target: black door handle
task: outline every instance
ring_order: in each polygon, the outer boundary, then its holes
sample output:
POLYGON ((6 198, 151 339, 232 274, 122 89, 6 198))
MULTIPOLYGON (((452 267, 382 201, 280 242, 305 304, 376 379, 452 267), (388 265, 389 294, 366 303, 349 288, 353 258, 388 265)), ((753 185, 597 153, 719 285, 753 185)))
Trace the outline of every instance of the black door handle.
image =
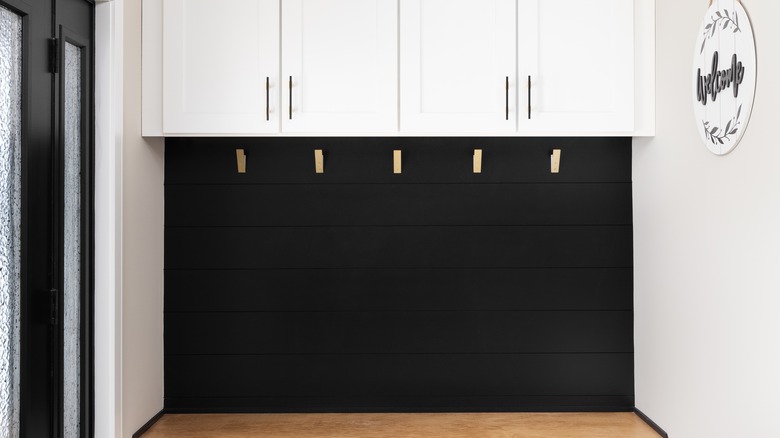
POLYGON ((269 121, 270 119, 270 95, 269 97, 270 90, 269 92, 270 86, 270 77, 267 77, 266 80, 266 120, 269 121))
POLYGON ((289 78, 289 119, 292 120, 293 116, 292 117, 293 109, 293 90, 292 92, 293 86, 293 78, 291 75, 289 78))
POLYGON ((506 80, 505 92, 506 96, 506 108, 505 113, 506 111, 506 120, 509 120, 509 78, 507 75, 506 80))
POLYGON ((529 121, 531 118, 531 77, 529 74, 527 85, 528 101, 527 105, 528 117, 529 121))

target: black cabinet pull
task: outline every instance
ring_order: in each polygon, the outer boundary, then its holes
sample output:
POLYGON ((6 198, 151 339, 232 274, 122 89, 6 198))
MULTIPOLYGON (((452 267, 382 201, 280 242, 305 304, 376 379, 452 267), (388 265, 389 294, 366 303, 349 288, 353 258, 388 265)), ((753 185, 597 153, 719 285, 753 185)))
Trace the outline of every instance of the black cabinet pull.
POLYGON ((270 86, 270 77, 267 77, 266 80, 266 120, 270 122, 270 95, 269 97, 270 90, 269 92, 270 86))
POLYGON ((527 87, 528 99, 527 108, 528 114, 528 118, 530 121, 531 117, 531 77, 529 74, 528 79, 527 87))
POLYGON ((509 120, 509 78, 507 75, 506 80, 505 92, 506 96, 506 108, 505 113, 506 111, 506 120, 509 120))
POLYGON ((291 75, 289 78, 289 119, 292 120, 293 106, 293 91, 292 93, 293 85, 293 78, 291 75))

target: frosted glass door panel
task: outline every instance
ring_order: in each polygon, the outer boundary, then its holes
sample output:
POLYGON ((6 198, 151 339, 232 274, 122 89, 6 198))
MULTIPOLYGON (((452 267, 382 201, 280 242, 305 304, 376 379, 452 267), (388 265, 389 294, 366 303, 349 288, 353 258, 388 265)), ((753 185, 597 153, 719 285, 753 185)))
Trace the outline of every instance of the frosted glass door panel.
POLYGON ((396 132, 398 128, 398 83, 397 0, 282 0, 282 75, 284 90, 282 128, 284 132, 396 132))
POLYGON ((279 0, 165 0, 163 18, 163 128, 165 135, 218 134, 232 135, 279 132, 279 86, 279 0))
POLYGON ((515 0, 401 0, 401 130, 407 132, 476 132, 480 133, 501 132, 514 132, 516 128, 516 40, 515 27, 516 15, 515 0))
POLYGON ((80 438, 81 352, 81 306, 82 288, 81 263, 82 233, 81 176, 82 127, 83 123, 82 116, 82 49, 72 44, 65 42, 64 71, 64 218, 63 222, 64 252, 63 336, 64 406, 63 418, 65 438, 80 438))
POLYGON ((0 5, 0 438, 15 438, 19 436, 19 384, 20 308, 21 184, 22 68, 22 18, 0 5))
POLYGON ((524 86, 520 94, 521 106, 526 112, 520 116, 520 131, 555 132, 633 131, 634 109, 633 2, 624 0, 519 0, 518 27, 518 54, 519 75, 524 86), (530 97, 530 120, 528 116, 528 80, 531 76, 530 97))

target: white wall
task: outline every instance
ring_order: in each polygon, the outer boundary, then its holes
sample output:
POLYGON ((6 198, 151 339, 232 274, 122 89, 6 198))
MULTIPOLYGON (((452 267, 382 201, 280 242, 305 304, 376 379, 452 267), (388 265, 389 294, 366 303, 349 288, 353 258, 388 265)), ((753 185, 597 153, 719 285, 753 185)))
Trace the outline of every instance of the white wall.
POLYGON ((752 19, 758 50, 758 86, 753 116, 742 143, 729 156, 717 157, 709 153, 697 134, 691 101, 692 59, 698 28, 706 8, 706 1, 657 0, 657 137, 634 140, 634 181, 636 405, 675 438, 780 437, 780 423, 776 419, 780 406, 780 194, 780 81, 780 52, 776 49, 780 36, 780 2, 765 0, 743 0, 752 19))
POLYGON ((122 237, 122 424, 123 436, 127 438, 162 409, 163 399, 163 206, 164 145, 162 139, 142 139, 141 134, 141 0, 116 0, 123 5, 124 98, 123 150, 122 237))
MULTIPOLYGON (((697 30, 707 1, 657 0, 657 137, 634 141, 634 184, 637 406, 675 437, 780 437, 780 423, 773 420, 780 406, 780 299, 780 171, 776 169, 780 158, 780 113, 774 108, 780 97, 780 53, 773 47, 780 38, 780 28, 774 24, 780 15, 780 3, 766 0, 744 0, 756 32, 759 68, 758 93, 752 121, 741 145, 727 157, 713 157, 699 140, 691 110, 691 64, 697 30)), ((163 260, 163 142, 141 139, 141 0, 114 0, 123 9, 124 115, 122 146, 122 297, 121 404, 123 437, 128 437, 162 408, 163 392, 162 302, 163 260)))

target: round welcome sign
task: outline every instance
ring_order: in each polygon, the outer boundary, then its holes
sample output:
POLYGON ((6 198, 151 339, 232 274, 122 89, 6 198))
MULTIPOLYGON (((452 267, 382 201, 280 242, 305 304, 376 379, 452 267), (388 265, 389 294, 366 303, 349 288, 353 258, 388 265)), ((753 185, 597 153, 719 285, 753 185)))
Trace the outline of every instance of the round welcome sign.
POLYGON ((718 155, 725 155, 734 149, 742 138, 748 123, 752 109, 756 84, 756 55, 753 31, 749 18, 741 3, 737 0, 713 0, 702 23, 694 53, 693 78, 694 82, 693 97, 697 129, 710 151, 718 155))

